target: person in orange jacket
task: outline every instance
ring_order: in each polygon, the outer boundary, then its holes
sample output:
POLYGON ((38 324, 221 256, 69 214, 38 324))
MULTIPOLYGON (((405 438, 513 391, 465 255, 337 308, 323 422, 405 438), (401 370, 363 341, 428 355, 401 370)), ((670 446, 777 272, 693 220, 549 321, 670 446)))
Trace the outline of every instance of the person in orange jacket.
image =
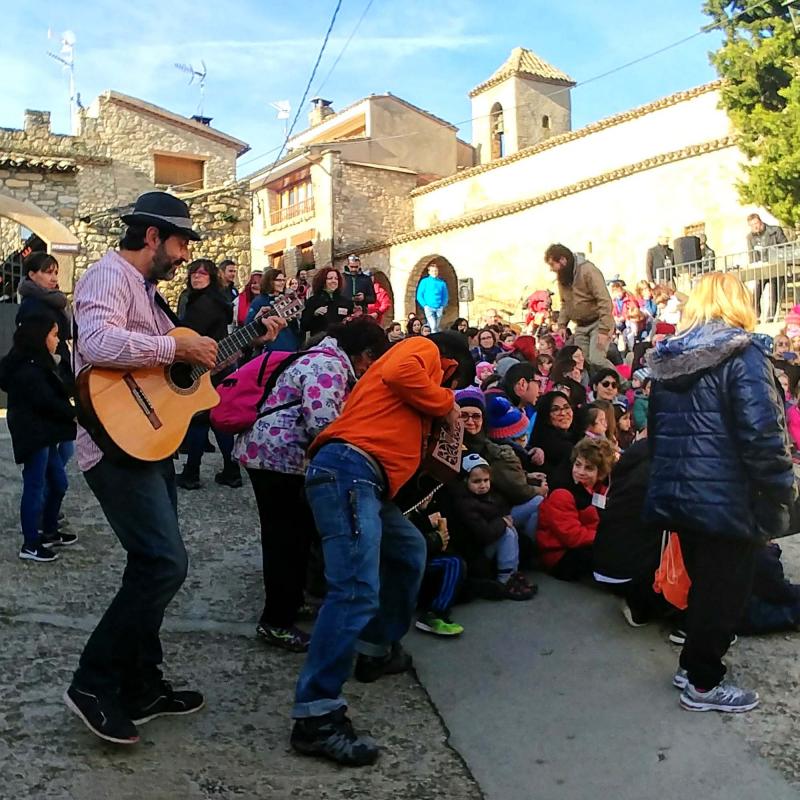
POLYGON ((328 592, 318 615, 305 664, 297 681, 291 746, 300 753, 323 756, 350 767, 371 764, 378 758, 378 746, 371 738, 355 734, 346 713, 347 703, 341 693, 357 651, 355 678, 369 683, 384 675, 409 670, 412 658, 398 644, 411 625, 426 561, 426 540, 391 500, 420 467, 434 419, 456 426, 460 413, 452 390, 474 381, 474 367, 463 336, 449 331, 429 337, 413 337, 397 343, 368 369, 354 388, 341 413, 312 443, 305 487, 322 543, 328 592))

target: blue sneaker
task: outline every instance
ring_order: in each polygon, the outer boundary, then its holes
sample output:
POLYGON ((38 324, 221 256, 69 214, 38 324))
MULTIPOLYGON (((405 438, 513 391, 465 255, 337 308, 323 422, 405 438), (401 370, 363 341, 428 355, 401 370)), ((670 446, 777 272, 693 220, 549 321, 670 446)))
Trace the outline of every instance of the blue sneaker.
POLYGON ((722 682, 706 692, 700 692, 691 683, 687 684, 680 697, 680 705, 684 710, 701 712, 708 711, 717 711, 727 713, 741 713, 753 710, 758 706, 760 699, 756 692, 740 688, 728 683, 722 682))

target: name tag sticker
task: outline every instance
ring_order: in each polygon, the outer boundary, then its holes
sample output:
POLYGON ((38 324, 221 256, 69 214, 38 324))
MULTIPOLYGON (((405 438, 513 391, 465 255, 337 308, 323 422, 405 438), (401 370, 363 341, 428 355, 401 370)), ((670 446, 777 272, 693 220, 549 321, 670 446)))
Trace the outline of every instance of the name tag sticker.
POLYGON ((347 309, 345 308, 340 307, 336 310, 338 310, 338 315, 342 316, 346 316, 347 314, 347 309))
POLYGON ((594 493, 592 497, 592 505, 602 510, 606 509, 606 499, 605 495, 598 493, 594 493))

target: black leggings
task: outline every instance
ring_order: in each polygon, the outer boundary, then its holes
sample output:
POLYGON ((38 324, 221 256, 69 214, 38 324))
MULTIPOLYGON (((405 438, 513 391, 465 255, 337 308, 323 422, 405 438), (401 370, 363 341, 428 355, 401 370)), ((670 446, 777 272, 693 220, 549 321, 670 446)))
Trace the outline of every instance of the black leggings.
POLYGON ((257 469, 246 469, 252 484, 260 518, 265 602, 260 624, 286 628, 295 624, 297 612, 304 602, 304 590, 311 541, 316 535, 314 520, 304 492, 304 476, 257 469))

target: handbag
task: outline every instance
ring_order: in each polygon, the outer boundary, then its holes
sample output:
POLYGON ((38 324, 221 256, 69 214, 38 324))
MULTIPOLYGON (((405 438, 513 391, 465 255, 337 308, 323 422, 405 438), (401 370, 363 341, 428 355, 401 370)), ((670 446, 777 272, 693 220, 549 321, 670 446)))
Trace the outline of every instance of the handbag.
POLYGON ((654 591, 661 594, 672 605, 679 609, 683 610, 687 608, 689 591, 691 584, 691 580, 686 570, 677 533, 664 531, 662 535, 662 551, 660 563, 656 571, 653 586, 654 591))

